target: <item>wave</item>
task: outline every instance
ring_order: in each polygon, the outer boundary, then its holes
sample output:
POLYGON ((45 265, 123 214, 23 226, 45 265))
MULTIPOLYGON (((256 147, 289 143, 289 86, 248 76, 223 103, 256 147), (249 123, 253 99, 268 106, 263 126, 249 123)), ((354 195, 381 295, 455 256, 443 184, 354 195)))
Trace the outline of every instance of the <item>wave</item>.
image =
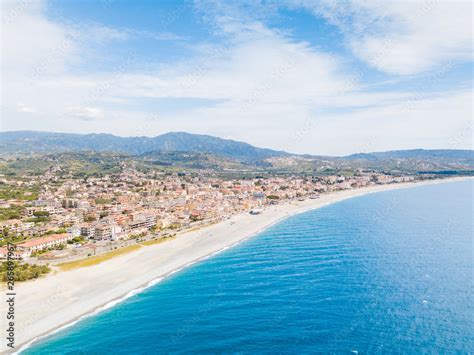
POLYGON ((95 316, 106 310, 114 307, 128 299, 142 292, 147 289, 156 285, 166 278, 183 270, 183 269, 212 257, 222 252, 231 248, 237 244, 260 233, 261 231, 249 236, 245 239, 228 246, 226 246, 216 251, 205 256, 190 262, 172 271, 149 282, 144 286, 139 287, 130 291, 124 296, 111 301, 97 308, 91 312, 83 315, 76 319, 66 324, 47 333, 34 338, 28 342, 21 346, 19 350, 12 353, 15 355, 20 354, 29 348, 35 343, 59 332, 63 330, 71 327, 85 319, 95 316))
POLYGON ((65 329, 69 328, 87 318, 92 317, 121 303, 129 298, 134 296, 155 285, 162 281, 166 277, 162 276, 149 282, 144 286, 139 287, 130 291, 125 295, 117 299, 111 301, 97 308, 91 312, 83 315, 76 319, 70 322, 43 335, 34 338, 30 341, 21 346, 19 350, 14 352, 13 354, 19 354, 31 347, 35 343, 40 340, 46 338, 59 332, 65 329))

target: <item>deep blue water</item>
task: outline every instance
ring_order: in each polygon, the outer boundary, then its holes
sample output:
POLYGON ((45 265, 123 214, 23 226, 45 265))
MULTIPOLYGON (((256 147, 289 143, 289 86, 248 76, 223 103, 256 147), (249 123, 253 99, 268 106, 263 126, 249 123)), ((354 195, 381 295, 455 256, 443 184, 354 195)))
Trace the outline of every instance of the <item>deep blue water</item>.
POLYGON ((27 354, 88 354, 121 353, 128 354, 208 352, 270 353, 349 353, 357 351, 361 353, 469 352, 474 350, 473 263, 473 182, 469 181, 384 192, 348 200, 289 218, 242 244, 178 273, 115 307, 56 334, 27 350, 27 354))

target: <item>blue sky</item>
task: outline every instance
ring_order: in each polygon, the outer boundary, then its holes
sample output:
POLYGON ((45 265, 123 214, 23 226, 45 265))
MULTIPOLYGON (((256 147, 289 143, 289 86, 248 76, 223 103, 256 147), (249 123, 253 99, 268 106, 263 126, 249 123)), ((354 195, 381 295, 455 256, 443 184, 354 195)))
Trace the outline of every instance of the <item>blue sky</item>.
POLYGON ((86 0, 8 1, 2 2, 2 130, 29 129, 79 133, 106 132, 124 136, 144 135, 151 136, 173 131, 209 134, 248 142, 255 145, 301 153, 332 154, 415 148, 472 148, 472 4, 468 1, 421 0, 417 1, 317 1, 295 0, 269 1, 172 1, 86 0))

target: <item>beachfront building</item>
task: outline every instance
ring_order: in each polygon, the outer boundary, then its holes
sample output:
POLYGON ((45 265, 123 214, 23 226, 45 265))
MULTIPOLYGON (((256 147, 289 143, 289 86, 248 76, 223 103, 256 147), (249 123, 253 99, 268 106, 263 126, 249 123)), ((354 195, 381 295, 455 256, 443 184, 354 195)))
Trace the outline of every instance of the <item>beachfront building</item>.
POLYGON ((94 226, 90 224, 82 224, 80 227, 80 235, 91 239, 94 238, 95 234, 95 226, 94 226))
POLYGON ((109 225, 101 225, 95 228, 95 232, 94 239, 97 240, 110 240, 112 237, 112 227, 109 225))
POLYGON ((155 215, 151 213, 138 213, 133 216, 133 221, 129 222, 130 229, 144 228, 148 228, 149 229, 153 227, 157 224, 157 220, 156 215, 155 215))
POLYGON ((61 234, 54 234, 50 235, 40 238, 32 239, 17 245, 17 250, 24 252, 28 257, 33 252, 42 250, 57 246, 61 244, 65 244, 74 237, 66 233, 61 234))
POLYGON ((0 260, 6 260, 8 259, 13 260, 18 260, 27 258, 29 254, 26 252, 22 250, 14 250, 12 254, 9 258, 8 255, 8 249, 5 247, 0 247, 0 260))

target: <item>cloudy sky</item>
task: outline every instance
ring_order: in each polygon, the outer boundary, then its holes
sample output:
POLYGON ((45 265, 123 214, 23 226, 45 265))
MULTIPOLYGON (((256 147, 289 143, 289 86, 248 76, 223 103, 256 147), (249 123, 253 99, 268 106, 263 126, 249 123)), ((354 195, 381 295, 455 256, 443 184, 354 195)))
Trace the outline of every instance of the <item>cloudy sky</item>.
POLYGON ((2 0, 2 29, 1 130, 35 130, 82 133, 105 132, 123 136, 153 136, 172 131, 199 133, 245 141, 258 146, 303 153, 340 155, 349 153, 412 148, 455 148, 472 149, 472 6, 470 1, 415 0, 411 1, 372 1, 360 0, 334 1, 285 0, 277 1, 160 1, 128 0, 64 1, 2 0))

